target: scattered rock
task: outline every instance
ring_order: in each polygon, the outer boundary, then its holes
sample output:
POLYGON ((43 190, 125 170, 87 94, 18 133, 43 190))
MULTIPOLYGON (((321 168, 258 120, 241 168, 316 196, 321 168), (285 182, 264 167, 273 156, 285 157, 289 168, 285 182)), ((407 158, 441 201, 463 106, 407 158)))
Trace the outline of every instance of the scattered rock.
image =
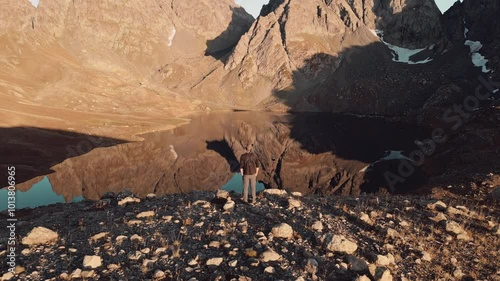
POLYGON ((129 252, 128 255, 127 254, 129 260, 135 261, 139 260, 142 256, 142 253, 139 251, 131 251, 133 252, 129 252))
POLYGON ((293 198, 289 198, 288 201, 288 209, 300 208, 302 203, 300 202, 302 201, 293 198))
POLYGON ((286 190, 278 189, 265 189, 264 192, 264 194, 271 195, 283 196, 287 195, 287 194, 286 190))
POLYGON ((96 274, 94 270, 89 270, 91 271, 82 271, 81 276, 84 279, 94 278, 96 274))
POLYGON ((453 274, 453 278, 454 276, 457 280, 462 279, 462 278, 464 275, 464 274, 460 268, 456 268, 458 269, 454 270, 453 274))
POLYGON ((57 233, 47 228, 43 227, 35 227, 29 232, 27 236, 22 239, 22 244, 32 246, 32 245, 36 245, 47 244, 56 241, 59 237, 57 233))
POLYGON ((465 215, 463 211, 460 210, 450 206, 449 208, 448 206, 447 212, 448 214, 457 215, 465 215))
POLYGON ((118 202, 118 205, 121 206, 126 206, 128 204, 136 203, 140 203, 141 201, 140 199, 132 197, 127 197, 123 199, 118 202))
POLYGON ((405 227, 406 228, 410 226, 411 225, 407 222, 403 220, 404 221, 399 222, 399 224, 401 227, 405 227))
POLYGON ((469 241, 472 239, 470 235, 468 233, 464 232, 465 233, 458 234, 457 237, 458 240, 469 241))
POLYGON ((156 279, 160 279, 165 278, 166 274, 161 270, 156 270, 153 276, 156 279))
POLYGON ((95 256, 85 256, 83 262, 83 267, 86 268, 90 268, 94 269, 100 267, 102 264, 102 260, 100 256, 95 256))
POLYGON ((155 260, 149 259, 144 259, 142 263, 142 265, 143 269, 147 269, 145 270, 152 268, 156 260, 155 258, 155 260))
POLYGON ((444 202, 440 201, 437 201, 429 203, 428 202, 427 207, 428 209, 440 211, 445 211, 447 209, 447 205, 444 202))
POLYGON ((139 220, 131 220, 126 223, 129 225, 138 225, 143 223, 143 221, 139 220))
POLYGON ((428 252, 424 251, 422 251, 422 258, 420 258, 424 261, 430 262, 432 261, 432 257, 431 256, 428 252))
POLYGON ((352 255, 348 255, 347 258, 347 262, 349 263, 350 267, 350 269, 354 272, 363 272, 368 271, 368 264, 362 259, 355 257, 357 256, 352 255))
POLYGON ((386 236, 392 238, 392 239, 396 239, 396 238, 400 237, 400 233, 395 230, 391 228, 388 228, 387 231, 386 236))
POLYGON ((218 241, 212 241, 209 243, 209 247, 216 248, 220 248, 220 242, 218 241))
POLYGON ((216 198, 223 199, 228 199, 230 195, 228 191, 224 190, 218 190, 216 194, 216 198))
POLYGON ((233 260, 228 263, 230 267, 236 267, 238 263, 238 261, 237 260, 233 260))
POLYGON ((128 239, 128 237, 123 235, 120 235, 116 237, 115 240, 118 244, 121 244, 124 240, 128 239))
POLYGON ((309 259, 308 259, 305 267, 305 271, 313 275, 315 275, 317 273, 318 267, 318 263, 315 259, 311 258, 309 259))
POLYGON ((284 238, 289 239, 293 237, 293 230, 291 226, 285 223, 280 223, 282 224, 277 225, 272 228, 272 232, 271 232, 274 237, 280 238, 284 238))
POLYGON ((266 273, 273 274, 277 271, 273 268, 275 267, 269 266, 265 268, 264 271, 266 273))
POLYGON ((390 253, 385 256, 383 255, 377 255, 376 265, 387 266, 395 263, 394 256, 390 253))
POLYGON ((171 222, 173 218, 173 216, 163 216, 162 219, 166 222, 171 222))
POLYGON ((363 212, 362 211, 360 218, 360 220, 370 225, 373 225, 373 222, 369 216, 369 215, 363 212))
POLYGON ((5 281, 10 280, 14 277, 14 274, 11 272, 6 272, 8 273, 4 273, 0 278, 1 281, 5 281))
POLYGON ((92 236, 91 239, 94 242, 96 242, 107 237, 109 234, 109 232, 102 232, 92 236))
POLYGON ((215 258, 209 258, 211 259, 207 260, 206 265, 209 266, 218 266, 223 262, 223 258, 222 257, 219 257, 215 258))
POLYGON ((235 202, 230 199, 232 198, 229 198, 227 202, 224 204, 223 208, 225 211, 229 211, 233 210, 235 206, 235 202))
POLYGON ((155 211, 145 211, 143 212, 142 212, 138 214, 137 214, 136 218, 141 219, 141 218, 145 218, 154 217, 155 215, 155 211))
POLYGON ((453 233, 457 235, 464 233, 465 233, 465 231, 462 227, 461 225, 454 221, 448 221, 446 225, 446 231, 453 233))
POLYGON ((120 268, 120 266, 116 264, 110 264, 106 267, 110 270, 116 270, 120 268))
POLYGON ((302 197, 304 195, 300 192, 292 192, 292 194, 291 192, 292 196, 298 197, 302 197))
POLYGON ((281 259, 281 255, 272 250, 268 250, 263 253, 262 254, 260 259, 262 262, 277 261, 281 259))
POLYGON ((144 238, 136 234, 135 234, 131 236, 130 239, 133 242, 141 243, 144 242, 144 238))
POLYGON ((437 223, 441 221, 446 221, 447 219, 445 215, 443 213, 439 212, 435 217, 429 217, 429 219, 430 219, 437 223))
POLYGON ((354 253, 357 249, 357 245, 354 241, 348 240, 345 236, 341 235, 335 235, 327 234, 324 239, 326 246, 327 249, 333 252, 345 253, 350 254, 354 253))
POLYGON ((323 226, 322 222, 318 220, 319 221, 315 221, 312 226, 311 225, 312 230, 320 232, 323 230, 323 226))
POLYGON ((73 279, 80 279, 81 277, 82 270, 78 268, 79 269, 76 269, 71 273, 70 278, 73 279))

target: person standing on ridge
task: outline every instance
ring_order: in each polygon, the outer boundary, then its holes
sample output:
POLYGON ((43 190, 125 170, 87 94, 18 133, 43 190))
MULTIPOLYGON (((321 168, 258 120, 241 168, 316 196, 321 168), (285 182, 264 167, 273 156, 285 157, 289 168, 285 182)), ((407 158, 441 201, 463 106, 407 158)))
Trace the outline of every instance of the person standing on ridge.
POLYGON ((248 185, 251 184, 252 199, 252 203, 256 203, 256 178, 258 174, 259 170, 259 162, 256 155, 252 151, 252 145, 248 145, 246 148, 246 152, 240 158, 240 172, 243 177, 243 201, 247 203, 248 201, 248 185))

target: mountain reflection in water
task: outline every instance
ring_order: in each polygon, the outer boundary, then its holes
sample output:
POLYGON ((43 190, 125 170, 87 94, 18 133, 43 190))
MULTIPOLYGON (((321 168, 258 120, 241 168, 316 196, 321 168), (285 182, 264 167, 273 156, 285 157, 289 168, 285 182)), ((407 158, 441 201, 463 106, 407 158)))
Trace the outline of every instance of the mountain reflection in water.
MULTIPOLYGON (((424 134, 424 130, 399 123, 385 121, 381 119, 319 113, 280 115, 261 112, 233 112, 229 113, 214 113, 194 116, 190 123, 169 131, 145 134, 144 141, 120 144, 114 146, 97 148, 83 155, 68 159, 52 167, 54 173, 46 175, 55 193, 63 196, 67 203, 80 196, 96 201, 106 193, 128 190, 142 198, 151 192, 158 195, 196 191, 216 190, 224 186, 238 170, 238 160, 247 144, 254 144, 254 150, 262 164, 258 179, 268 188, 285 188, 303 193, 342 194, 357 194, 364 190, 375 190, 381 186, 380 176, 361 172, 363 168, 381 158, 388 150, 408 152, 415 148, 414 140, 424 134)), ((19 185, 19 190, 27 190, 45 177, 37 177, 19 185)), ((406 183, 419 184, 412 179, 406 183)))

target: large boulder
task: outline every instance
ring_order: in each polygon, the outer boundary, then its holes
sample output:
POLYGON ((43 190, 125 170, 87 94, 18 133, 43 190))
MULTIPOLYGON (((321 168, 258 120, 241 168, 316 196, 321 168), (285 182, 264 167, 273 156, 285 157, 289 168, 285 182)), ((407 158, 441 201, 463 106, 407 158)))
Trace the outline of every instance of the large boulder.
POLYGON ((293 237, 293 228, 289 225, 285 223, 280 223, 282 224, 277 225, 272 228, 272 233, 274 237, 280 238, 284 238, 289 239, 293 237))
POLYGON ((43 227, 35 227, 29 232, 27 236, 22 239, 22 244, 31 246, 33 245, 48 244, 57 240, 59 236, 58 235, 57 233, 47 228, 43 227))
POLYGON ((353 241, 346 238, 345 236, 341 235, 334 235, 328 234, 324 236, 324 243, 327 249, 333 252, 345 253, 350 254, 354 253, 357 249, 358 248, 357 243, 353 241))

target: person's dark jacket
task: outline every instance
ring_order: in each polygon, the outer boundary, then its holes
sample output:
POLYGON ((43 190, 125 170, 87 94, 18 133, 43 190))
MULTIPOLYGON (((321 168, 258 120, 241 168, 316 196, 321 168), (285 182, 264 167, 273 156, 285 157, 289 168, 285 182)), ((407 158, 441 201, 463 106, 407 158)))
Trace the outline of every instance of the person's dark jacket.
POLYGON ((257 169, 259 166, 259 162, 256 155, 254 153, 250 152, 242 155, 240 159, 240 168, 243 169, 243 174, 246 175, 254 175, 257 173, 257 169))

